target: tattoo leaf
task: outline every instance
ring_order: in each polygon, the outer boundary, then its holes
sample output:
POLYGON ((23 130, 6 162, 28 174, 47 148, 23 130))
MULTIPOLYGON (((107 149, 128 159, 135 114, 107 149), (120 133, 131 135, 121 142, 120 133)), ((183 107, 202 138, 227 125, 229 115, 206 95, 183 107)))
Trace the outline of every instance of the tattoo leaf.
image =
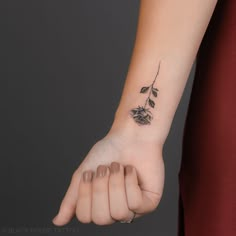
POLYGON ((153 89, 152 90, 152 94, 156 97, 157 97, 157 91, 153 89))
POLYGON ((149 101, 149 104, 153 109, 155 105, 155 102, 149 98, 148 103, 149 101))
POLYGON ((150 86, 148 87, 143 87, 141 88, 140 93, 146 93, 148 90, 150 86))

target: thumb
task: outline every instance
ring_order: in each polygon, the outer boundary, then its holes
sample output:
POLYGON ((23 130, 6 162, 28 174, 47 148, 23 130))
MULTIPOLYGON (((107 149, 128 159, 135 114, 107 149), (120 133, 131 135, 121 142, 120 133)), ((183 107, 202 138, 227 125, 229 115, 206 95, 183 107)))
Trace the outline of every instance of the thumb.
POLYGON ((52 221, 53 223, 54 224, 58 226, 62 226, 66 224, 71 220, 75 213, 76 205, 78 196, 79 184, 81 178, 81 174, 79 170, 76 170, 73 175, 69 186, 67 191, 61 203, 60 208, 58 214, 54 217, 52 221))
POLYGON ((125 182, 127 198, 127 201, 129 209, 137 213, 142 214, 150 212, 156 209, 157 206, 160 201, 161 197, 161 195, 157 193, 141 188, 139 183, 136 169, 132 166, 128 164, 125 168, 125 174, 126 172, 125 178, 125 182))

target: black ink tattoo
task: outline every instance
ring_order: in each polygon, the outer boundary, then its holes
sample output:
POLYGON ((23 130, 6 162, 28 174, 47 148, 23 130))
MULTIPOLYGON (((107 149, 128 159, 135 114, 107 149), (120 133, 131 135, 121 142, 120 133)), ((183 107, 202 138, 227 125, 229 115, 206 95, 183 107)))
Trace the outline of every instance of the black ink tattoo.
POLYGON ((149 97, 152 95, 155 97, 157 97, 159 90, 156 88, 154 88, 154 84, 159 73, 161 61, 160 60, 157 73, 154 80, 150 86, 144 87, 141 88, 140 93, 147 93, 149 89, 149 94, 145 102, 144 106, 139 106, 136 108, 135 108, 130 111, 130 114, 138 125, 144 125, 148 124, 150 125, 153 118, 153 116, 149 108, 146 108, 147 104, 148 105, 153 108, 155 107, 155 102, 149 97))

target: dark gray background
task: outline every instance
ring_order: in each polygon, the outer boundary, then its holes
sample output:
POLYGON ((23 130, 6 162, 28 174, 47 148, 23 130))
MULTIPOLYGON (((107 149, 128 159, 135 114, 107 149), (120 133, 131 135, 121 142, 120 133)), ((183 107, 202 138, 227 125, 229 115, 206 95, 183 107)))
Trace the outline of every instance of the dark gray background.
MULTIPOLYGON (((38 228, 42 232, 45 227, 49 228, 49 232, 55 234, 55 229, 51 221, 57 212, 73 172, 81 162, 92 145, 106 134, 110 127, 120 98, 131 55, 135 37, 138 14, 139 0, 118 0, 51 1, 20 1, 0 1, 0 21, 1 27, 0 48, 1 68, 0 72, 1 90, 1 174, 0 225, 2 233, 10 227, 16 230, 23 227, 28 228, 38 228)), ((164 150, 164 155, 166 170, 165 188, 161 203, 156 211, 141 218, 135 223, 130 225, 122 224, 116 224, 109 226, 97 226, 93 224, 81 224, 75 219, 66 226, 68 230, 76 229, 77 233, 81 235, 148 235, 175 236, 177 231, 178 171, 181 158, 181 149, 183 128, 194 74, 194 67, 174 119, 164 150)))

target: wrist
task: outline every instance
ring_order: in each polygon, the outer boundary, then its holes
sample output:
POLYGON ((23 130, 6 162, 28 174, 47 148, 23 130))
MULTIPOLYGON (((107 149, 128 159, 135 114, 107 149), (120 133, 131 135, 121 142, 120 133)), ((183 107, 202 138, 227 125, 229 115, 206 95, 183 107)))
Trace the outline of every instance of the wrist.
POLYGON ((121 113, 117 110, 115 114, 114 120, 110 129, 108 133, 108 135, 114 135, 112 134, 118 135, 126 140, 134 140, 140 142, 152 143, 161 147, 163 147, 166 137, 163 132, 160 126, 159 128, 155 123, 152 123, 148 125, 138 125, 128 112, 128 110, 125 112, 123 109, 121 113))

